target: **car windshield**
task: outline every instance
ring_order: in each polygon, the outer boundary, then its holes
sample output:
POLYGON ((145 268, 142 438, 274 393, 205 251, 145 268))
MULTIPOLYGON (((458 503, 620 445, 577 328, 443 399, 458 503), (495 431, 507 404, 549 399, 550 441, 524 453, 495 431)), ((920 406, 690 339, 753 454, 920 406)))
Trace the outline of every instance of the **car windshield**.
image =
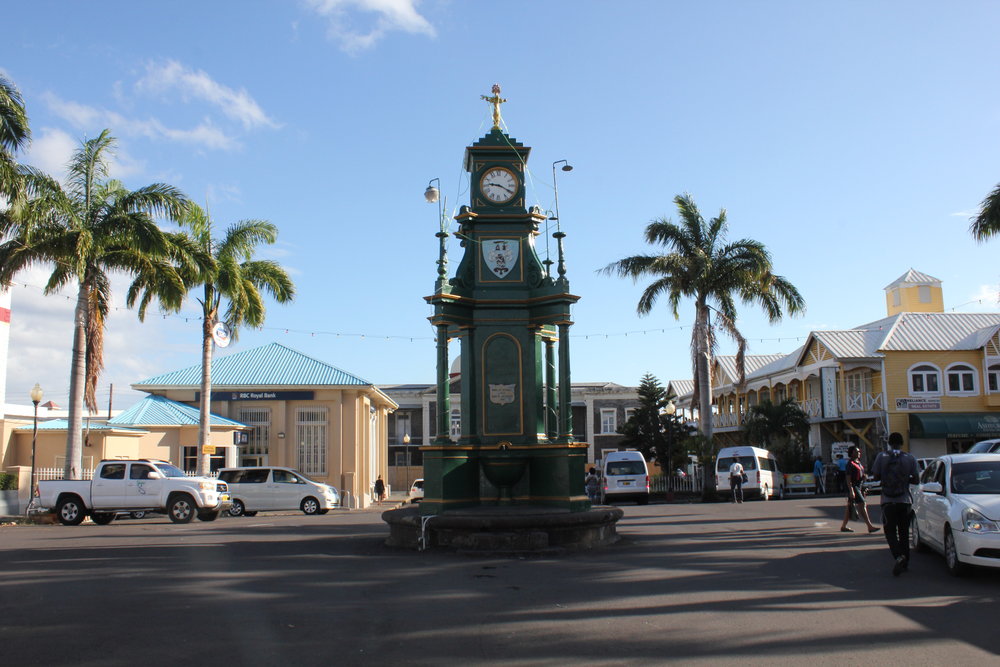
POLYGON ((757 461, 755 457, 751 456, 742 456, 738 457, 719 457, 717 465, 717 472, 728 472, 734 461, 739 461, 745 470, 757 470, 757 461))
POLYGON ((181 477, 186 477, 185 473, 173 465, 165 463, 156 463, 156 468, 166 477, 170 478, 181 477))
POLYGON ((966 453, 989 453, 999 446, 1000 446, 1000 442, 992 441, 985 441, 977 443, 966 453))
POLYGON ((1000 494, 1000 460, 995 461, 980 461, 956 463, 952 466, 951 475, 951 489, 954 494, 1000 494))

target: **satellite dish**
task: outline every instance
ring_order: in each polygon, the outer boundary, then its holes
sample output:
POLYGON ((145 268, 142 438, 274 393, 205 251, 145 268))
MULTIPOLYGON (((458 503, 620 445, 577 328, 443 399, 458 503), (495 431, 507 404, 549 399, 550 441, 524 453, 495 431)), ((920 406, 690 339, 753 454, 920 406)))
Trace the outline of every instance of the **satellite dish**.
POLYGON ((216 345, 221 348, 227 347, 231 341, 231 332, 228 326, 222 322, 217 322, 212 329, 212 337, 216 345))

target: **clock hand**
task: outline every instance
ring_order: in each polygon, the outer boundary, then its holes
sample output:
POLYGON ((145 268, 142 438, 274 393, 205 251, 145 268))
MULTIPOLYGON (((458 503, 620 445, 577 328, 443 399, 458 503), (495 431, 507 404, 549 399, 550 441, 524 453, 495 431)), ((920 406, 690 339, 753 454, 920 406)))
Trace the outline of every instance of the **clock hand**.
POLYGON ((499 188, 508 192, 509 193, 513 194, 513 190, 502 185, 498 183, 493 183, 491 182, 487 184, 487 185, 499 188))

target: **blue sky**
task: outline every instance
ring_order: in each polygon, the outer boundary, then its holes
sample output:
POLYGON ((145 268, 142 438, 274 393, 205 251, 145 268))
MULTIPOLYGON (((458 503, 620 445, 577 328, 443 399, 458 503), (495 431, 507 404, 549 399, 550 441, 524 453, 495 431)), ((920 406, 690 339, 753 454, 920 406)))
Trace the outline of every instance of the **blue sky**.
MULTIPOLYGON (((219 230, 244 218, 267 218, 280 228, 279 242, 264 253, 287 266, 299 290, 294 305, 270 307, 264 331, 246 331, 223 355, 276 340, 376 383, 433 382, 435 353, 425 297, 434 290, 438 210, 421 196, 429 180, 440 177, 450 210, 468 201, 468 179, 461 166, 463 149, 490 129, 489 106, 478 98, 499 81, 508 100, 502 112, 509 135, 531 146, 529 202, 553 209, 552 162, 567 158, 576 169, 557 176, 571 290, 582 298, 573 312, 573 379, 635 385, 646 371, 665 381, 690 377, 689 344, 694 305, 683 303, 678 321, 662 306, 645 318, 634 313, 642 286, 596 273, 615 259, 646 251, 641 232, 651 219, 674 215, 672 197, 690 191, 707 217, 727 208, 731 238, 756 238, 771 248, 776 270, 797 285, 807 301, 807 314, 772 327, 751 307, 742 307, 739 323, 753 353, 791 352, 811 330, 852 327, 884 316, 883 287, 912 267, 943 280, 946 309, 997 311, 997 242, 976 244, 968 234, 969 217, 1000 179, 1000 44, 995 35, 1000 6, 994 2, 650 2, 391 0, 214 1, 209 3, 39 2, 7 6, 0 67, 25 96, 35 140, 22 159, 57 175, 76 145, 107 127, 120 139, 115 173, 133 188, 164 180, 208 206, 219 230)), ((71 300, 40 295, 45 271, 24 274, 14 289, 7 401, 23 402, 35 381, 63 406, 68 394, 71 300)), ((116 409, 136 401, 129 383, 199 362, 199 325, 190 304, 180 316, 152 317, 143 325, 124 307, 110 318, 101 401, 106 403, 113 382, 116 409)), ((462 249, 453 241, 449 249, 454 268, 462 249)))

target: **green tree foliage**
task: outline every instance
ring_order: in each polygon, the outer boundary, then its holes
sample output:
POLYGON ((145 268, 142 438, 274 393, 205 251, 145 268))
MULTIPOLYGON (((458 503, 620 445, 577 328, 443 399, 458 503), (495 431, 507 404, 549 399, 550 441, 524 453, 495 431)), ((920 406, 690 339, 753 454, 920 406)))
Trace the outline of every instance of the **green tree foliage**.
POLYGON ((18 164, 14 155, 25 148, 30 141, 31 136, 28 118, 23 99, 19 91, 12 81, 0 75, 0 224, 6 227, 9 223, 6 219, 8 211, 21 201, 25 194, 26 176, 34 171, 29 168, 18 164))
POLYGON ((98 137, 84 142, 71 158, 65 187, 54 179, 38 172, 27 174, 31 181, 30 196, 22 206, 12 207, 4 221, 4 241, 0 246, 0 283, 7 285, 16 274, 38 263, 54 267, 44 290, 48 295, 74 283, 78 288, 74 317, 65 474, 67 479, 80 479, 82 471, 82 417, 84 402, 92 412, 97 410, 95 389, 103 366, 105 322, 112 303, 111 275, 125 274, 148 288, 166 309, 179 309, 185 292, 183 280, 174 264, 185 257, 188 249, 182 236, 162 231, 153 218, 179 219, 186 209, 187 199, 174 187, 159 183, 132 190, 108 176, 109 158, 116 141, 106 129, 98 137))
POLYGON ((783 472, 794 472, 811 471, 812 462, 808 446, 808 436, 810 425, 808 416, 794 399, 788 398, 776 404, 769 400, 765 400, 747 410, 743 431, 746 440, 749 444, 767 449, 774 453, 783 472))
POLYGON ((1000 233, 1000 183, 988 194, 981 204, 979 213, 971 221, 970 232, 977 241, 984 241, 1000 233))
POLYGON ((655 376, 648 373, 642 377, 638 390, 639 405, 635 412, 618 431, 624 435, 622 446, 635 449, 642 453, 647 460, 655 460, 664 474, 671 474, 679 460, 687 461, 687 440, 692 430, 678 414, 666 414, 667 407, 674 397, 668 396, 667 391, 655 376))
MULTIPOLYGON (((259 245, 276 243, 278 230, 272 223, 262 220, 245 220, 232 224, 220 240, 214 239, 212 221, 204 210, 192 203, 181 223, 186 229, 190 242, 199 249, 201 262, 198 270, 185 273, 185 284, 190 288, 202 287, 201 294, 197 299, 202 308, 203 321, 202 336, 202 371, 200 404, 199 452, 210 441, 211 362, 213 347, 212 331, 217 322, 225 322, 235 340, 241 326, 262 327, 266 312, 262 291, 279 303, 288 303, 294 298, 295 287, 286 270, 272 260, 254 259, 259 245)), ((209 473, 209 456, 199 455, 199 474, 209 473)))

